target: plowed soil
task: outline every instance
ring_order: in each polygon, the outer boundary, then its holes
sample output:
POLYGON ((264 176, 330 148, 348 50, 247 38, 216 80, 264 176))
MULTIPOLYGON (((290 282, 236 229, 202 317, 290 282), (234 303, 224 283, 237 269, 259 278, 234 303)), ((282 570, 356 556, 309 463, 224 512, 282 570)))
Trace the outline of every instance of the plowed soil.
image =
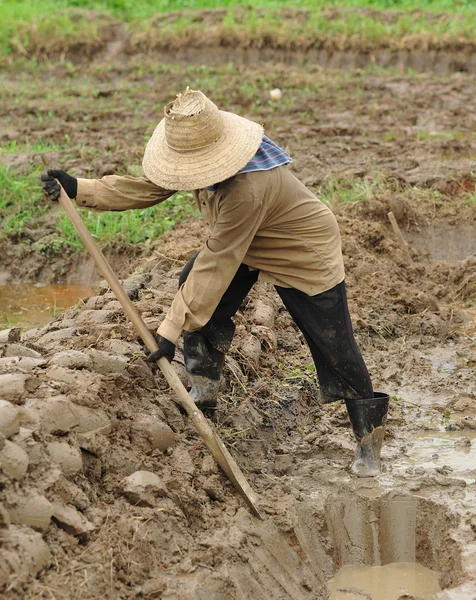
MULTIPOLYGON (((382 564, 417 561, 440 573, 441 599, 476 598, 476 464, 439 464, 437 454, 423 466, 413 452, 423 431, 429 438, 455 431, 454 453, 471 451, 476 424, 475 323, 476 274, 475 149, 476 114, 474 77, 467 74, 444 75, 363 72, 347 73, 266 64, 237 68, 158 70, 144 56, 110 66, 99 62, 80 68, 58 65, 41 69, 41 77, 62 92, 42 97, 35 72, 10 72, 5 78, 8 107, 1 112, 6 124, 3 140, 41 139, 62 144, 66 132, 75 145, 64 153, 11 153, 8 158, 17 170, 42 162, 47 167, 62 166, 81 176, 100 176, 139 164, 146 133, 160 117, 161 106, 186 85, 201 87, 222 107, 264 122, 268 134, 292 153, 294 172, 310 187, 320 186, 331 202, 341 228, 351 311, 356 334, 377 389, 392 395, 382 477, 357 481, 347 473, 354 445, 344 405, 321 404, 309 350, 273 290, 258 284, 236 316, 237 334, 229 354, 215 422, 222 437, 259 496, 265 522, 254 519, 175 404, 164 379, 144 362, 135 334, 106 285, 92 298, 40 329, 28 331, 0 345, 0 458, 4 470, 0 477, 0 581, 4 598, 88 598, 306 599, 327 597, 326 582, 342 564, 382 564), (410 262, 399 246, 386 216, 393 211, 409 244, 410 262), (268 91, 275 86, 284 90, 281 102, 270 101, 268 91)), ((152 330, 160 324, 173 298, 180 269, 207 236, 201 221, 189 219, 149 246, 111 248, 109 256, 123 278, 128 292, 152 330)), ((55 258, 5 242, 2 248, 7 281, 94 281, 99 278, 86 259, 66 250, 55 258)), ((48 234, 50 214, 35 225, 40 239, 48 234)), ((180 351, 173 365, 186 382, 180 351)))

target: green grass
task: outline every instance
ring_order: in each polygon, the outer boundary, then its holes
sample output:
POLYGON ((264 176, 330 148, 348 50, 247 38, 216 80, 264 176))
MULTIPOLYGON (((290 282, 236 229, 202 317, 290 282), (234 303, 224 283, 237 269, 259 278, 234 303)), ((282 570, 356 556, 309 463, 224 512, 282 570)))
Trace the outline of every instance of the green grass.
POLYGON ((53 151, 60 151, 62 147, 58 144, 53 144, 49 142, 41 140, 39 140, 31 144, 26 143, 20 144, 15 140, 8 141, 0 147, 0 152, 11 153, 15 154, 24 153, 41 153, 53 151))
POLYGON ((24 176, 20 176, 14 171, 4 165, 0 164, 0 218, 1 228, 0 235, 17 238, 23 234, 26 226, 46 213, 49 207, 42 197, 42 193, 38 182, 41 169, 37 169, 24 176))
POLYGON ((476 209, 476 191, 469 194, 465 197, 463 201, 463 205, 466 207, 475 207, 476 209))
MULTIPOLYGON (((25 175, 20 175, 4 165, 0 165, 0 221, 1 225, 0 236, 18 242, 31 243, 25 229, 34 229, 38 226, 53 225, 54 232, 41 238, 34 246, 37 251, 55 254, 67 247, 80 250, 83 246, 70 222, 64 213, 57 213, 53 221, 48 215, 51 203, 43 195, 39 182, 41 168, 35 169, 25 175)), ((103 246, 109 244, 135 244, 152 242, 164 233, 172 229, 176 223, 186 218, 200 216, 190 193, 177 193, 174 197, 156 206, 147 209, 119 212, 97 213, 85 210, 80 211, 81 216, 94 238, 103 246)))
MULTIPOLYGON (((138 19, 147 18, 154 14, 180 10, 221 9, 242 6, 257 8, 289 8, 294 5, 287 0, 223 0, 219 2, 215 0, 42 0, 41 3, 31 0, 4 0, 0 5, 8 15, 11 10, 16 16, 41 13, 48 14, 52 10, 59 10, 67 8, 83 8, 107 12, 124 19, 133 21, 138 19)), ((330 6, 353 7, 368 7, 379 10, 393 10, 406 11, 418 9, 423 11, 459 13, 474 10, 474 0, 398 0, 301 0, 296 8, 320 9, 330 6)))
POLYGON ((376 194, 385 190, 385 184, 380 176, 372 179, 363 179, 335 178, 331 179, 329 183, 324 186, 320 186, 316 189, 316 193, 320 200, 329 205, 333 205, 338 203, 345 204, 350 204, 360 202, 367 202, 375 198, 376 194))
MULTIPOLYGON (((176 193, 172 198, 154 207, 137 210, 130 210, 122 212, 98 213, 82 210, 80 212, 82 218, 94 238, 104 244, 116 243, 120 244, 124 243, 133 244, 154 242, 160 235, 172 229, 175 224, 189 217, 199 217, 199 212, 195 205, 191 194, 183 193, 176 193)), ((66 215, 61 213, 57 218, 58 238, 73 248, 81 249, 83 245, 66 215)))
MULTIPOLYGON (((0 57, 59 55, 64 49, 81 47, 83 55, 102 46, 100 29, 106 15, 126 22, 130 32, 137 35, 139 48, 146 43, 148 32, 153 32, 148 43, 158 46, 173 41, 177 35, 183 34, 187 39, 203 40, 204 25, 194 22, 192 10, 220 8, 228 10, 221 24, 223 36, 231 41, 235 39, 253 38, 260 43, 272 34, 283 43, 301 43, 309 38, 322 37, 356 36, 370 42, 377 42, 413 34, 432 33, 436 39, 462 37, 473 39, 476 28, 476 13, 473 0, 429 0, 418 2, 411 0, 301 0, 298 8, 312 10, 306 22, 300 23, 291 18, 285 19, 275 11, 281 8, 293 8, 288 0, 249 1, 227 0, 219 3, 214 0, 40 0, 0 0, 0 57), (324 11, 330 7, 354 9, 366 8, 402 11, 401 15, 388 22, 380 20, 377 14, 367 14, 357 11, 329 17, 324 11), (153 15, 187 9, 181 18, 159 24, 154 22, 153 15), (416 8, 429 14, 404 14, 416 8), (441 13, 437 19, 433 13, 441 13), (160 36, 156 35, 160 26, 160 36), (96 12, 87 14, 87 10, 96 12)), ((213 35, 214 25, 206 25, 208 33, 213 35)))

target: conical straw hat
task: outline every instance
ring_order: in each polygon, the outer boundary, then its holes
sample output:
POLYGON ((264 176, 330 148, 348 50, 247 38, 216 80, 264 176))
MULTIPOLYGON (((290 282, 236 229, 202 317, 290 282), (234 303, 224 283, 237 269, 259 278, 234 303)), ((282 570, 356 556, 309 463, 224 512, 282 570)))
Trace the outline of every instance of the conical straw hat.
POLYGON ((258 124, 234 114, 219 110, 202 92, 187 89, 183 94, 179 94, 176 99, 164 108, 165 117, 158 125, 148 143, 143 157, 143 167, 146 177, 158 186, 172 190, 194 190, 204 188, 223 181, 233 176, 250 161, 260 146, 263 135, 263 128, 258 124))

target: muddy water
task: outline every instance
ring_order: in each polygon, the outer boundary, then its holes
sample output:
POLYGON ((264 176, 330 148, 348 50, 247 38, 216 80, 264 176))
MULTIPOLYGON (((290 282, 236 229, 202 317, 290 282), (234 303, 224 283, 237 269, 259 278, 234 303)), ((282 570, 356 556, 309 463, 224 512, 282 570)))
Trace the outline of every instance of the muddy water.
POLYGON ((28 284, 6 284, 0 286, 0 329, 12 326, 16 326, 25 329, 42 326, 67 308, 74 305, 80 300, 95 294, 95 287, 83 285, 48 285, 44 286, 28 284))
POLYGON ((447 224, 439 223, 434 223, 422 232, 418 233, 408 232, 406 235, 407 239, 414 248, 428 252, 431 262, 453 262, 462 261, 476 252, 476 227, 472 224, 460 224, 449 227, 447 224))
POLYGON ((400 563, 394 563, 379 567, 355 566, 351 565, 342 567, 328 584, 331 600, 398 600, 402 595, 415 596, 422 600, 432 600, 434 596, 440 589, 438 582, 438 574, 418 564, 400 563))
POLYGON ((422 433, 415 438, 411 447, 405 456, 395 462, 392 466, 392 470, 401 470, 413 466, 422 467, 426 469, 433 469, 445 466, 450 467, 454 476, 472 471, 470 480, 476 479, 476 431, 450 431, 439 432, 431 431, 422 433))

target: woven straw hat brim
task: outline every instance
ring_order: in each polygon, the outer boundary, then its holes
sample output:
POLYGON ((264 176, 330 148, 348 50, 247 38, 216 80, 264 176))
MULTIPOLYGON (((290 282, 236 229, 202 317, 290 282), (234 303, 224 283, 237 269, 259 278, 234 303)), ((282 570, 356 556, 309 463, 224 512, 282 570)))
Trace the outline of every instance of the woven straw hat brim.
POLYGON ((159 123, 148 143, 143 158, 143 169, 147 178, 160 187, 171 190, 194 190, 204 188, 226 180, 236 174, 253 158, 261 143, 263 135, 263 130, 262 126, 235 114, 220 110, 223 119, 224 127, 222 135, 216 142, 204 148, 182 152, 171 149, 167 144, 165 136, 165 118, 159 123))

